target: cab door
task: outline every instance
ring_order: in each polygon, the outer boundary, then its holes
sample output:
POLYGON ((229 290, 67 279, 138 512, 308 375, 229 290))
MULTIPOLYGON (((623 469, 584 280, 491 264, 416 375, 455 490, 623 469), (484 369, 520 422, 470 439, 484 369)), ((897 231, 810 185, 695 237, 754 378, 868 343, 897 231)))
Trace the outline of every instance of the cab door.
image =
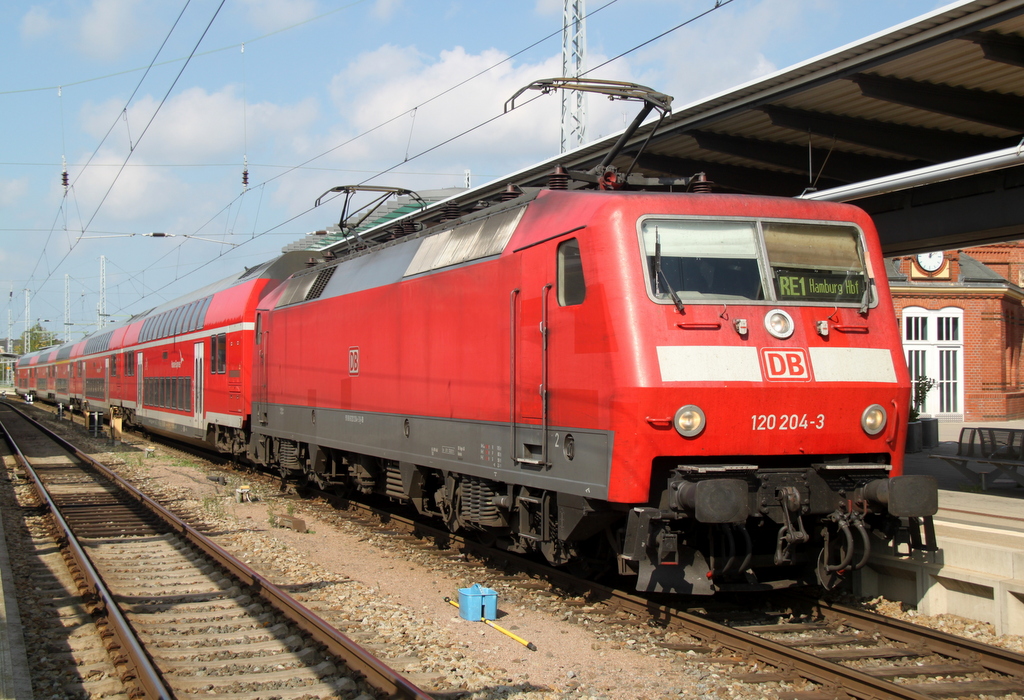
POLYGON ((512 454, 519 465, 541 467, 547 463, 548 371, 548 313, 554 278, 554 265, 551 244, 542 244, 522 251, 520 285, 512 294, 510 299, 512 340, 513 428, 512 454))

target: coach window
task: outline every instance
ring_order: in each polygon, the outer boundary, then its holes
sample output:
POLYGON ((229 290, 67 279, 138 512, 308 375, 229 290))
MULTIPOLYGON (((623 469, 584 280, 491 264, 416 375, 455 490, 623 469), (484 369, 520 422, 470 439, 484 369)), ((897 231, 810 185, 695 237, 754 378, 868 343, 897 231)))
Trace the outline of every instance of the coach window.
POLYGON ((558 302, 560 306, 571 306, 583 303, 586 295, 586 288, 578 239, 573 238, 563 242, 558 246, 557 253, 558 302))
POLYGON ((209 374, 217 374, 217 360, 219 341, 220 336, 216 335, 210 336, 210 351, 209 374))
POLYGON ((128 377, 135 375, 135 366, 134 351, 126 351, 124 354, 124 375, 128 377))
POLYGON ((218 366, 218 373, 226 373, 226 363, 227 347, 226 334, 220 334, 219 336, 218 353, 216 359, 218 366))
POLYGON ((110 358, 110 377, 117 377, 117 354, 113 354, 110 358))
POLYGON ((223 333, 211 336, 210 341, 210 374, 221 374, 226 372, 226 334, 223 333))

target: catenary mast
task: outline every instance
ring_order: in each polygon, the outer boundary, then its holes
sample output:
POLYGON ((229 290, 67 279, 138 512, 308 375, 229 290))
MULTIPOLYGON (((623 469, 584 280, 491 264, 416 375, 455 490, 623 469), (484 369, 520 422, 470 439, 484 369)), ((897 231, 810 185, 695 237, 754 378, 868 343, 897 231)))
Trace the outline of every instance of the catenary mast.
MULTIPOLYGON (((581 77, 585 71, 586 55, 585 0, 564 0, 562 42, 562 77, 575 78, 581 77)), ((562 112, 560 153, 577 148, 584 143, 585 136, 586 110, 586 96, 583 91, 562 91, 561 114, 562 112)))

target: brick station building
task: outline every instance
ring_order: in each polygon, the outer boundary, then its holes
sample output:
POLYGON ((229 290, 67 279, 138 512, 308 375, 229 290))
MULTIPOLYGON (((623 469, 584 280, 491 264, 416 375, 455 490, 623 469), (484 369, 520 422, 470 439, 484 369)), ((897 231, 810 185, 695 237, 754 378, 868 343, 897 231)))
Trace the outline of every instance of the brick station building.
POLYGON ((889 259, 888 274, 896 313, 901 324, 905 356, 912 376, 928 376, 936 381, 922 408, 922 414, 949 421, 1001 421, 1024 417, 1024 381, 1019 368, 1024 330, 1024 241, 889 259))

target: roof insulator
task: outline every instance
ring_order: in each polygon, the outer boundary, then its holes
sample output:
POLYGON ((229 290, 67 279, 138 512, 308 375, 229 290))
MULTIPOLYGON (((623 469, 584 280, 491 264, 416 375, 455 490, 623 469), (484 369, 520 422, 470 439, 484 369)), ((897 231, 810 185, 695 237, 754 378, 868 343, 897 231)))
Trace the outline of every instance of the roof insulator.
POLYGON ((461 216, 461 210, 458 204, 453 202, 450 202, 445 205, 441 220, 442 222, 450 220, 457 219, 461 216))
POLYGON ((704 172, 699 172, 694 175, 689 184, 689 191, 696 193, 711 193, 713 183, 709 180, 704 172))
POLYGON ((569 175, 565 168, 558 164, 550 177, 548 183, 548 189, 555 190, 568 190, 569 175))
POLYGON ((522 195, 523 193, 522 189, 513 183, 509 183, 504 191, 500 194, 500 201, 503 202, 509 201, 522 195))

